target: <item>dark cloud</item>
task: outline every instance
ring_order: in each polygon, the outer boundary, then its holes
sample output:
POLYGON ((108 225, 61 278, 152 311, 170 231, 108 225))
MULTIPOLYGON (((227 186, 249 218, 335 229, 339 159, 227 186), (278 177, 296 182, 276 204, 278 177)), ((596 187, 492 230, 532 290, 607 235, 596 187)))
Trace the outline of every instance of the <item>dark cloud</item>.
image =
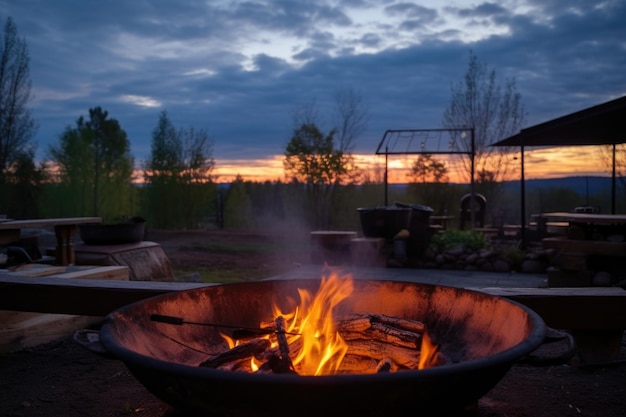
POLYGON ((56 140, 64 128, 96 105, 104 108, 127 130, 136 159, 143 160, 150 150, 150 137, 161 110, 166 109, 175 126, 205 128, 215 140, 215 157, 241 159, 280 154, 292 128, 292 114, 298 107, 314 101, 329 125, 335 92, 352 87, 361 93, 371 112, 368 126, 355 151, 372 154, 386 129, 440 127, 441 116, 450 98, 450 87, 464 78, 470 50, 496 74, 499 82, 514 78, 529 115, 528 124, 537 123, 626 94, 626 55, 623 44, 626 34, 626 4, 617 1, 597 2, 584 1, 528 0, 518 10, 504 2, 467 3, 456 7, 423 6, 423 2, 358 0, 344 2, 292 0, 256 0, 225 2, 148 0, 96 2, 88 1, 0 0, 0 18, 12 17, 29 46, 34 99, 32 106, 40 127, 37 137, 41 151, 56 140))

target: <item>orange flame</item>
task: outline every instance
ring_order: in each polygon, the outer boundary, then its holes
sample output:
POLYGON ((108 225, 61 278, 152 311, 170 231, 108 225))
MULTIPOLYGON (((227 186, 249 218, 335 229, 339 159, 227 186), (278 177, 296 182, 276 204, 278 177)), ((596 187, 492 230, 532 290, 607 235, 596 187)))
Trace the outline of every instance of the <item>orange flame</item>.
POLYGON ((293 312, 285 314, 275 305, 274 312, 275 317, 284 316, 287 327, 287 332, 296 334, 287 334, 287 339, 289 346, 302 346, 292 353, 292 362, 300 375, 326 375, 335 373, 348 350, 348 346, 336 330, 333 318, 333 310, 337 305, 351 294, 354 288, 351 276, 340 277, 333 273, 327 278, 323 277, 318 292, 313 296, 308 290, 298 289, 300 297, 300 304, 293 312))
POLYGON ((430 367, 436 366, 438 363, 439 357, 438 353, 439 349, 439 345, 434 344, 434 343, 426 331, 425 331, 422 336, 420 355, 418 366, 418 369, 421 370, 430 367))

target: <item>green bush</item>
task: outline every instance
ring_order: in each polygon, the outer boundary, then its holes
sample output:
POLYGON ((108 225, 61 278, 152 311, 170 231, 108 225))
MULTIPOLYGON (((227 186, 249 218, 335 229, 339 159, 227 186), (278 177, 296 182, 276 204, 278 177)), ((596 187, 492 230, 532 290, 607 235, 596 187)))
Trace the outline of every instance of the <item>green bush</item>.
POLYGON ((525 252, 517 246, 508 245, 501 248, 502 258, 509 263, 512 269, 516 270, 520 269, 525 257, 525 252))
POLYGON ((456 247, 462 247, 469 250, 478 250, 487 247, 488 243, 483 233, 469 230, 448 230, 443 233, 434 235, 431 241, 431 248, 434 250, 439 252, 456 247))

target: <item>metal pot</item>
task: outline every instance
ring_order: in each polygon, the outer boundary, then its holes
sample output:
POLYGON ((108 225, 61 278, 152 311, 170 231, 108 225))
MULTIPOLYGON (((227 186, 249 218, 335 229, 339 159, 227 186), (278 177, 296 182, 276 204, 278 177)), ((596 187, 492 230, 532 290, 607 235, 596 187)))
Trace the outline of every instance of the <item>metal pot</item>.
POLYGON ((272 320, 272 303, 289 308, 288 299, 298 300, 298 287, 316 292, 320 280, 284 280, 219 285, 172 293, 144 300, 117 310, 107 316, 99 332, 100 342, 108 354, 123 361, 136 378, 156 396, 181 411, 206 414, 272 416, 290 414, 318 416, 333 412, 346 412, 350 415, 387 415, 408 410, 417 415, 446 413, 473 404, 493 387, 515 363, 543 343, 546 328, 541 318, 530 309, 507 299, 465 289, 408 282, 354 280, 354 292, 338 306, 337 314, 360 312, 383 314, 422 321, 447 359, 447 364, 429 369, 369 375, 300 376, 288 374, 273 375, 233 372, 197 367, 223 341, 218 332, 229 330, 190 325, 177 326, 151 321, 151 315, 158 314, 182 317, 191 322, 218 323, 231 326, 258 327, 260 320, 272 320))

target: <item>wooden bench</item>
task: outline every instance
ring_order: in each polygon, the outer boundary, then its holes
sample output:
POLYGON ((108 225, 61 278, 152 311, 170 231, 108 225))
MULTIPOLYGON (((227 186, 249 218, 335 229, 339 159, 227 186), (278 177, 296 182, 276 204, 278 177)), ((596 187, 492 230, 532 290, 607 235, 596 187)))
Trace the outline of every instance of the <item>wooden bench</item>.
MULTIPOLYGON (((0 310, 0 352, 11 352, 34 346, 54 340, 71 333, 76 330, 98 323, 102 319, 97 315, 90 315, 60 314, 56 311, 49 312, 25 311, 15 311, 15 309, 0 310)), ((13 270, 0 270, 0 275, 22 281, 34 278, 45 280, 51 279, 56 280, 71 281, 75 279, 88 280, 106 280, 127 281, 129 277, 128 268, 121 266, 73 266, 69 267, 37 264, 27 264, 13 270)))
POLYGON ((542 244, 544 248, 551 248, 559 250, 563 252, 576 253, 587 255, 596 255, 611 256, 626 257, 626 242, 597 241, 585 240, 578 240, 555 237, 542 239, 542 244))

